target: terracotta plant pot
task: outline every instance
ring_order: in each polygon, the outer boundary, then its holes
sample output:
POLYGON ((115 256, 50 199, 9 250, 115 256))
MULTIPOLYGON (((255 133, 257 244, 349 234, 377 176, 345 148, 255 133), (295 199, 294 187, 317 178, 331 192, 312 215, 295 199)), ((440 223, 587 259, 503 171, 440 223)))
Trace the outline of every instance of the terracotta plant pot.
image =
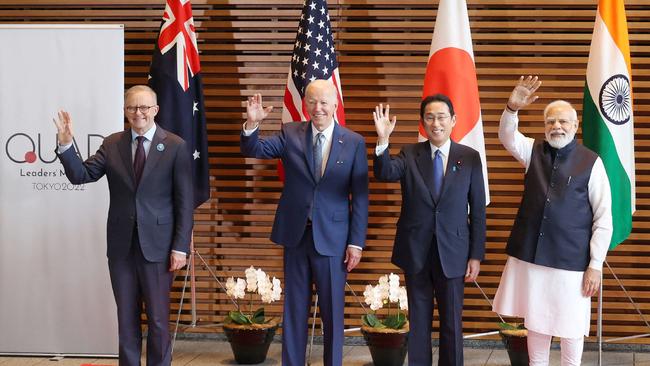
POLYGON ((371 354, 374 365, 379 366, 403 366, 407 351, 407 344, 409 329, 408 322, 401 330, 385 329, 377 329, 365 326, 362 326, 361 331, 368 346, 371 354))
POLYGON ((501 330, 500 335, 503 342, 508 353, 510 360, 512 366, 529 366, 529 360, 527 348, 527 332, 524 328, 523 330, 501 330))
POLYGON ((224 331, 231 346, 236 362, 240 364, 258 364, 265 361, 269 347, 272 341, 278 327, 277 323, 246 325, 240 325, 233 323, 229 323, 223 325, 224 331))

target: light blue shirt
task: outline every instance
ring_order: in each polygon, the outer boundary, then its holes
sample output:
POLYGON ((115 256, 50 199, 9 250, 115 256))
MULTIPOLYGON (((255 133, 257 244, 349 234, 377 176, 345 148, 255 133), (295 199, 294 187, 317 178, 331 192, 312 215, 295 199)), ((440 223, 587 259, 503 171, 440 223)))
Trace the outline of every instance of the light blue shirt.
MULTIPOLYGON (((321 132, 325 137, 325 140, 322 147, 323 156, 322 165, 322 169, 321 174, 323 174, 326 167, 330 152, 332 144, 332 138, 334 126, 337 122, 333 121, 325 130, 321 132)), ((259 124, 253 128, 248 130, 245 128, 246 124, 245 122, 242 127, 244 136, 249 136, 253 133, 259 128, 259 124)), ((312 123, 312 141, 315 145, 316 136, 319 132, 312 123)), ((348 244, 348 247, 354 248, 359 250, 363 250, 363 248, 359 246, 352 244, 348 244)))
MULTIPOLYGON (((146 132, 142 136, 146 137, 143 143, 143 147, 145 152, 145 157, 148 157, 148 155, 151 145, 154 136, 158 125, 155 124, 146 132)), ((132 142, 131 147, 132 157, 132 161, 134 158, 138 143, 136 139, 139 135, 131 128, 131 134, 132 142)), ((72 143, 64 145, 58 145, 58 153, 61 154, 68 150, 72 145, 72 143)), ((186 253, 181 251, 172 250, 172 252, 183 255, 186 255, 186 253)))

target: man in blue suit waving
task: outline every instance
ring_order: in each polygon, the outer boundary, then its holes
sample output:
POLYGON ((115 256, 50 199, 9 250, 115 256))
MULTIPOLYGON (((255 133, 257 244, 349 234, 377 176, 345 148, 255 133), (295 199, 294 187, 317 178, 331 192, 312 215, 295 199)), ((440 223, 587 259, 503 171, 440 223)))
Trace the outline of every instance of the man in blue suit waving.
POLYGON ((244 156, 264 159, 281 158, 285 171, 284 187, 277 210, 271 236, 271 241, 284 246, 285 296, 283 322, 283 340, 282 365, 304 366, 308 331, 307 323, 311 299, 312 282, 316 284, 324 330, 324 365, 342 365, 342 353, 344 333, 344 300, 346 275, 359 263, 366 236, 368 217, 368 168, 365 144, 362 136, 336 123, 334 117, 338 105, 335 86, 324 80, 315 80, 306 87, 304 103, 312 121, 282 124, 280 134, 260 139, 258 127, 271 111, 272 107, 263 108, 261 94, 250 97, 247 102, 247 120, 244 124, 240 144, 244 156))
POLYGON ((388 148, 388 139, 396 124, 396 117, 390 119, 388 107, 378 106, 373 114, 378 138, 374 168, 376 179, 387 181, 400 181, 402 190, 402 207, 397 229, 391 262, 404 270, 408 295, 410 328, 408 343, 408 365, 413 366, 432 365, 431 341, 433 302, 435 296, 440 318, 440 341, 438 366, 463 366, 462 312, 464 285, 463 281, 474 281, 479 274, 480 262, 484 258, 485 226, 485 195, 481 160, 478 152, 471 148, 454 142, 449 138, 456 121, 453 106, 450 99, 444 95, 438 94, 422 99, 420 110, 421 122, 429 141, 404 146, 399 155, 391 157, 388 148))

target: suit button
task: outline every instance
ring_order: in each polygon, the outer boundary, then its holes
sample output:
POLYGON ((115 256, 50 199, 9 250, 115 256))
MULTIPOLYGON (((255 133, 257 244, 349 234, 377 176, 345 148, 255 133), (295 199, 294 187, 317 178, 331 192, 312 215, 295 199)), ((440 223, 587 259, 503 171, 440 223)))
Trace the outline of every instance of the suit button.
POLYGON ((541 231, 539 234, 540 237, 543 237, 544 235, 543 231, 542 233, 541 231))

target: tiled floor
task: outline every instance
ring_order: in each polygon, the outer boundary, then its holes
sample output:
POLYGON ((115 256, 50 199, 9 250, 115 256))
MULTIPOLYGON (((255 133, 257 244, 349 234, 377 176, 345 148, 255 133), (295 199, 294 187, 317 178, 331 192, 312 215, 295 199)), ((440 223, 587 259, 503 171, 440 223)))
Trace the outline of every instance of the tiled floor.
MULTIPOLYGON (((176 342, 175 348, 173 366, 199 366, 236 365, 229 346, 228 342, 209 340, 201 340, 189 341, 185 340, 176 342)), ((42 357, 0 357, 0 366, 78 366, 84 364, 107 365, 117 365, 117 359, 67 358, 57 361, 42 357)), ((502 349, 490 349, 466 348, 464 352, 465 366, 485 366, 510 365, 506 351, 502 349)), ((638 366, 650 366, 650 353, 628 352, 613 352, 609 351, 603 353, 603 360, 602 365, 613 366, 633 365, 638 366)), ((344 351, 344 366, 373 366, 367 346, 345 346, 344 351)), ((281 343, 272 343, 267 359, 262 365, 281 365, 281 343)), ((314 345, 311 366, 322 366, 322 346, 314 345)), ((597 352, 584 352, 582 365, 586 366, 597 365, 597 352)), ((551 365, 560 365, 559 358, 559 351, 553 350, 551 356, 551 365)), ((437 349, 433 349, 435 365, 437 360, 437 349)))

